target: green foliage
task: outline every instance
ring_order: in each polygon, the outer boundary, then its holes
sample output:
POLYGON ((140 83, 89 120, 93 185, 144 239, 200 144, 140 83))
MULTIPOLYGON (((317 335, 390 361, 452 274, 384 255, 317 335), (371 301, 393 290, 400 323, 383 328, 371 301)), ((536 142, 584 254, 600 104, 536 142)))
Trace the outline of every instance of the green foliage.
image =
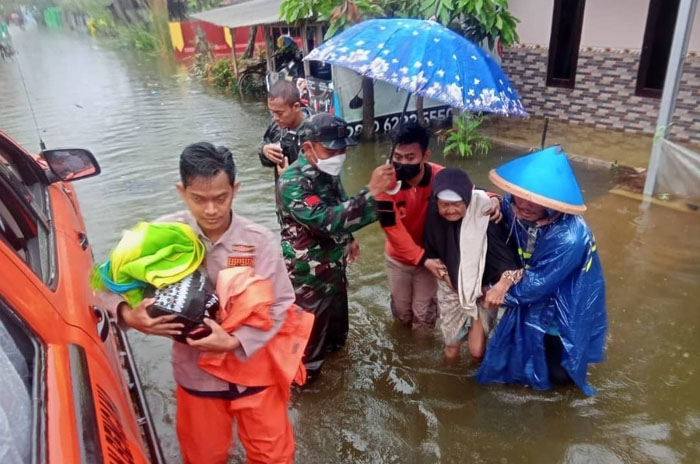
POLYGON ((158 37, 145 26, 137 25, 139 26, 118 26, 116 30, 119 40, 125 47, 137 50, 143 52, 157 52, 162 49, 162 45, 158 37))
POLYGON ((289 24, 295 24, 304 20, 320 20, 329 18, 331 10, 341 3, 341 1, 335 0, 284 0, 280 7, 279 17, 289 24))
POLYGON ((330 38, 347 27, 360 21, 367 18, 383 16, 385 11, 375 2, 367 0, 341 1, 341 5, 337 6, 331 10, 329 19, 330 25, 325 35, 325 38, 330 38))
POLYGON ((507 0, 455 0, 461 13, 455 20, 464 35, 478 44, 486 40, 490 48, 494 47, 496 39, 500 39, 504 47, 519 43, 519 37, 516 31, 518 20, 509 12, 507 0))
POLYGON ((519 39, 516 30, 518 20, 509 12, 507 0, 377 0, 381 7, 389 16, 419 18, 430 18, 434 16, 442 24, 452 29, 476 43, 488 42, 489 48, 494 48, 496 39, 500 39, 505 47, 518 43, 519 39))
POLYGON ((330 38, 348 26, 367 18, 380 16, 384 15, 384 11, 377 0, 284 0, 280 7, 280 18, 291 24, 296 24, 306 20, 311 21, 328 21, 330 26, 324 38, 330 38))
POLYGON ((216 60, 210 63, 206 68, 204 75, 206 79, 212 86, 229 94, 235 94, 238 92, 237 85, 237 80, 234 74, 232 63, 232 58, 225 58, 216 60))
POLYGON ((65 11, 70 11, 78 13, 85 13, 92 16, 109 14, 107 7, 110 2, 107 0, 56 0, 56 5, 65 11))
POLYGON ((366 18, 379 16, 421 18, 428 19, 434 16, 442 24, 454 30, 469 39, 480 44, 486 41, 492 50, 495 45, 495 41, 499 38, 505 47, 518 43, 519 39, 516 31, 517 19, 509 12, 507 0, 333 0, 284 0, 280 9, 280 18, 291 24, 295 24, 305 20, 330 21, 330 26, 325 38, 331 37, 347 26, 366 18))
POLYGON ((486 154, 491 148, 491 142, 485 137, 478 132, 478 130, 484 119, 483 115, 463 112, 455 120, 455 127, 446 131, 445 135, 440 138, 444 140, 445 146, 443 152, 445 155, 456 154, 462 157, 469 157, 478 154, 486 154))
POLYGON ((94 30, 94 35, 101 36, 116 36, 116 27, 112 14, 107 10, 103 10, 91 15, 87 21, 87 25, 90 30, 94 30))
POLYGON ((233 63, 231 58, 223 58, 225 59, 210 60, 204 64, 204 61, 196 60, 190 70, 193 74, 203 78, 210 85, 228 95, 236 95, 241 94, 246 95, 259 96, 265 93, 265 83, 264 79, 265 65, 265 61, 243 59, 237 60, 237 67, 239 71, 239 77, 237 79, 233 69, 233 63))

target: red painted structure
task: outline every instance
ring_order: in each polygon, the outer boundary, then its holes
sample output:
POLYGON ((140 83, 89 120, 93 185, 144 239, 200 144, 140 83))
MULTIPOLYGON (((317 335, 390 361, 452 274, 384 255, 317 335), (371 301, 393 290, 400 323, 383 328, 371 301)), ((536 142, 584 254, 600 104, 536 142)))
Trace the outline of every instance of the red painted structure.
MULTIPOLYGON (((215 58, 221 58, 230 57, 232 53, 232 44, 235 43, 236 51, 236 55, 242 55, 246 48, 249 36, 250 27, 235 28, 235 38, 229 35, 227 38, 226 28, 209 23, 200 21, 170 22, 170 31, 171 41, 176 58, 181 59, 186 59, 191 57, 194 53, 198 35, 198 29, 201 28, 208 43, 214 54, 215 58), (178 31, 182 36, 178 37, 178 31)), ((258 28, 256 36, 255 45, 256 49, 260 48, 264 48, 264 40, 262 28, 258 28)))

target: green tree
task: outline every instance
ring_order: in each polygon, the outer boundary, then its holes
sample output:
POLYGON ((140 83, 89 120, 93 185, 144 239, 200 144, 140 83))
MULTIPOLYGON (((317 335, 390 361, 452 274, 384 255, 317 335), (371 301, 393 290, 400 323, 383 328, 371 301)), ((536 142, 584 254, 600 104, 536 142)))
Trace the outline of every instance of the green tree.
POLYGON ((371 17, 406 17, 428 19, 435 16, 438 21, 476 43, 488 42, 489 48, 493 48, 499 39, 505 47, 518 43, 519 39, 516 30, 518 20, 509 12, 507 0, 291 0, 285 0, 280 7, 280 17, 290 24, 297 24, 302 21, 329 21, 330 25, 325 38, 330 38, 347 26, 371 17))
POLYGON ((384 11, 376 0, 285 0, 280 6, 280 18, 291 24, 298 24, 304 22, 330 22, 325 38, 330 38, 348 26, 367 18, 384 15, 384 11))
MULTIPOLYGON (((291 24, 298 24, 305 21, 329 21, 330 25, 325 38, 331 37, 348 26, 370 17, 404 17, 428 19, 434 17, 442 24, 476 43, 488 46, 492 50, 499 39, 505 47, 518 43, 519 39, 516 29, 518 20, 509 12, 507 0, 284 0, 280 9, 280 18, 291 24)), ((374 98, 370 88, 372 81, 366 77, 363 81, 363 128, 373 127, 374 117, 374 98)), ((422 97, 418 97, 418 114, 422 113, 422 97)), ((364 130, 363 138, 371 137, 371 130, 364 130)))
MULTIPOLYGON (((329 22, 329 27, 324 38, 330 38, 348 26, 367 18, 383 15, 384 11, 375 1, 359 0, 285 0, 280 7, 280 17, 288 23, 293 24, 307 24, 311 22, 329 22)), ((374 107, 373 80, 364 76, 362 83, 363 95, 363 128, 374 128, 374 107)), ((372 138, 374 131, 365 129, 362 134, 362 138, 366 140, 372 138)))
MULTIPOLYGON (((326 40, 345 28, 366 18, 381 14, 382 10, 373 2, 366 0, 285 0, 280 7, 280 18, 290 24, 305 26, 313 22, 329 22, 329 27, 325 35, 326 40)), ((373 94, 371 90, 363 94, 363 128, 373 127, 374 119, 374 105, 373 94)), ((373 86, 372 79, 363 78, 362 86, 364 91, 373 86)), ((371 131, 364 130, 362 136, 365 140, 372 136, 371 131)))
POLYGON ((498 39, 506 47, 518 43, 519 39, 516 30, 518 20, 509 12, 507 0, 377 0, 378 5, 388 17, 404 17, 428 19, 434 17, 442 24, 478 44, 484 44, 493 49, 498 39))

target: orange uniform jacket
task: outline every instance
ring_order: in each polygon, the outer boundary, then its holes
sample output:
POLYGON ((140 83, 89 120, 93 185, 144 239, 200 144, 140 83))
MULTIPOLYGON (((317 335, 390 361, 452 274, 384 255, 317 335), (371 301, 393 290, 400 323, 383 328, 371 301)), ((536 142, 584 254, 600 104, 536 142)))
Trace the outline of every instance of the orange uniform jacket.
MULTIPOLYGON (((288 310, 281 328, 267 344, 243 362, 235 353, 202 353, 198 363, 202 369, 215 376, 235 384, 247 386, 259 386, 280 385, 288 388, 293 380, 302 385, 305 381, 305 369, 301 361, 313 324, 313 315, 294 306, 288 310)), ((272 283, 256 275, 251 267, 234 267, 221 270, 217 280, 216 289, 220 302, 220 308, 217 314, 217 322, 229 333, 243 326, 247 326, 263 330, 270 330, 273 324, 270 314, 270 308, 275 301, 272 283)))
POLYGON ((423 233, 434 177, 443 167, 433 163, 426 163, 423 177, 415 188, 410 186, 407 182, 403 182, 400 191, 394 195, 383 194, 377 197, 377 201, 380 223, 386 235, 386 241, 385 250, 388 256, 402 263, 415 266, 423 265, 425 258, 425 251, 423 247, 423 233))

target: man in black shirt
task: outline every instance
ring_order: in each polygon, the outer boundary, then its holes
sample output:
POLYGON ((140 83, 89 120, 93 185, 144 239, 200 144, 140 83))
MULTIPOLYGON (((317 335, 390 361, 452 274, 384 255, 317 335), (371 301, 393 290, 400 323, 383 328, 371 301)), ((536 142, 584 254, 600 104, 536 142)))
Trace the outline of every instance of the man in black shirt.
POLYGON ((278 178, 280 173, 288 166, 298 159, 301 144, 297 133, 305 126, 307 117, 310 116, 308 109, 301 106, 299 93, 294 83, 284 80, 279 80, 272 87, 268 95, 268 106, 273 118, 266 131, 261 142, 259 152, 260 159, 263 166, 275 168, 275 182, 278 178))

